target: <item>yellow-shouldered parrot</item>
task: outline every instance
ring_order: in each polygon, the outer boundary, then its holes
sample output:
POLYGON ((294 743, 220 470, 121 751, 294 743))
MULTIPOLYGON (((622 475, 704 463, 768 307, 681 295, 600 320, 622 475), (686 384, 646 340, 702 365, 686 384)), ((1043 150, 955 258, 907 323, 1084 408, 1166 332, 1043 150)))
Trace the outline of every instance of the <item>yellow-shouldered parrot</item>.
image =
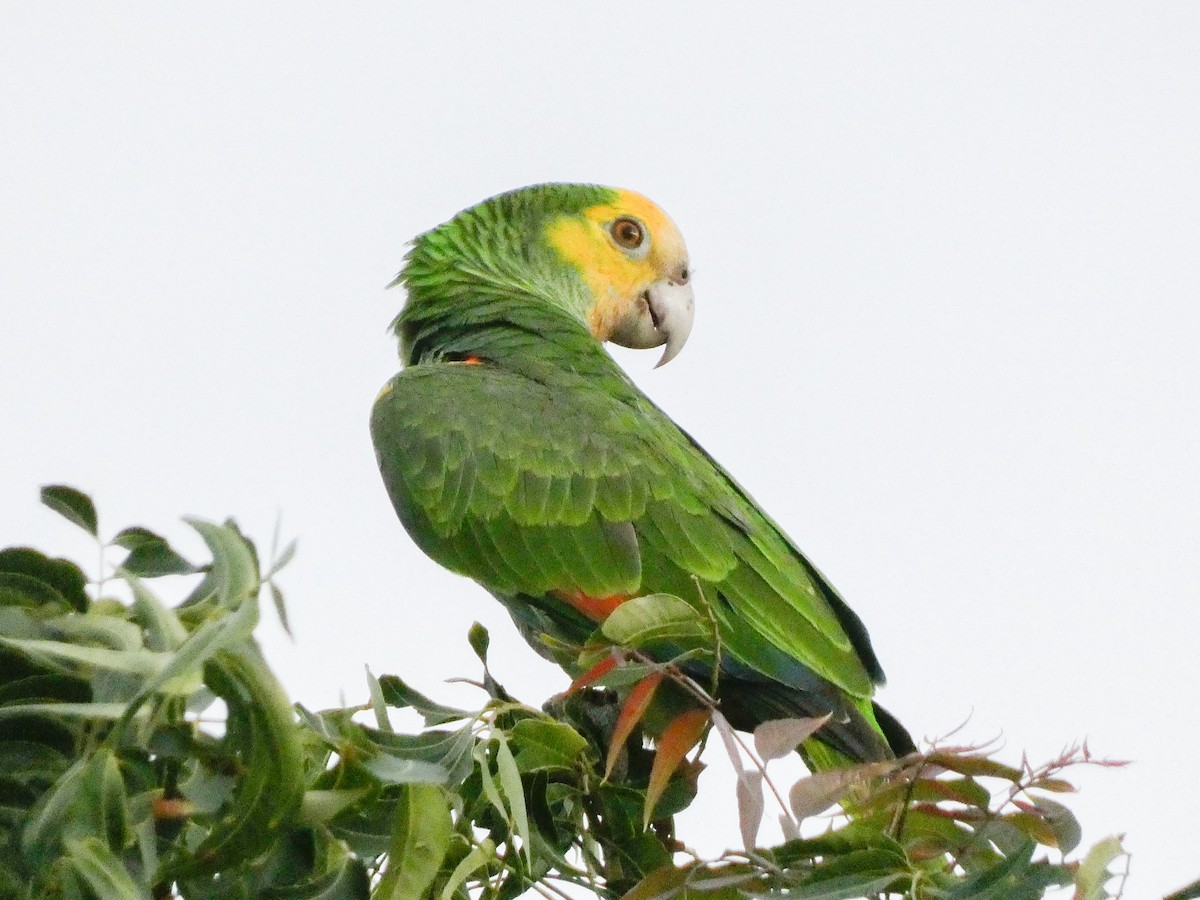
MULTIPOLYGON (((396 282, 407 289, 407 301, 394 322, 404 369, 384 386, 373 408, 371 430, 382 476, 400 520, 417 545, 438 564, 475 580, 502 601, 533 648, 579 675, 563 644, 582 645, 607 615, 629 598, 668 593, 695 605, 701 595, 720 637, 717 701, 733 727, 748 730, 772 718, 832 716, 802 750, 811 767, 893 758, 914 749, 907 732, 871 699, 884 676, 861 620, 793 543, 714 459, 639 390, 603 347, 605 341, 639 349, 666 345, 660 365, 680 352, 693 324, 693 298, 687 251, 679 230, 659 207, 637 193, 593 185, 545 184, 491 197, 416 239, 396 282)), ((684 666, 700 684, 710 683, 712 656, 684 666)))

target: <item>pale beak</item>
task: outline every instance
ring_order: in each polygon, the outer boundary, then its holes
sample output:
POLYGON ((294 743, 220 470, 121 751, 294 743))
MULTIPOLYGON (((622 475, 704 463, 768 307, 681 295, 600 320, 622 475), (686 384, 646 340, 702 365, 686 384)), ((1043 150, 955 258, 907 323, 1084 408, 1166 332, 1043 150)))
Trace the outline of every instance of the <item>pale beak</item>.
POLYGON ((666 345, 663 354, 655 368, 662 366, 673 359, 682 349, 690 334, 694 315, 694 294, 690 283, 681 283, 668 279, 662 279, 652 285, 640 295, 631 312, 619 322, 609 338, 617 344, 634 349, 642 349, 666 345))

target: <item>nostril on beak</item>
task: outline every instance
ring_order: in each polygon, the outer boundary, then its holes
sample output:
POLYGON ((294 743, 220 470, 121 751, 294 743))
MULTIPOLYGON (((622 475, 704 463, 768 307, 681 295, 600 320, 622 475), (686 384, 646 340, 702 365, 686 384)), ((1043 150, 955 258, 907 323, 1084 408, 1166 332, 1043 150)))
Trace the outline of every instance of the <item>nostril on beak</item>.
POLYGON ((674 281, 675 284, 682 285, 686 285, 690 278, 690 273, 688 268, 685 265, 679 272, 674 281))

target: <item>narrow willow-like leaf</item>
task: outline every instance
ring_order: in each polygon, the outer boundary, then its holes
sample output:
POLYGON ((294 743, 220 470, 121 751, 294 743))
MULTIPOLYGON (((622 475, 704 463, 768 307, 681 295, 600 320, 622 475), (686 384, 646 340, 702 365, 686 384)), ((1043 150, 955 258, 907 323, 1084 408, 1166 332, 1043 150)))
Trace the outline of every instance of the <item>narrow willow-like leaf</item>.
MULTIPOLYGON (((128 710, 128 705, 123 703, 65 703, 41 703, 15 704, 0 707, 0 719, 22 717, 37 714, 60 716, 75 718, 118 719, 125 715, 128 710)), ((145 718, 144 713, 138 718, 145 718)))
POLYGON ((167 689, 171 684, 178 682, 191 685, 189 693, 199 688, 199 678, 205 664, 221 651, 249 638, 258 622, 258 602, 248 602, 228 615, 208 620, 194 632, 174 654, 167 654, 168 662, 144 685, 131 706, 132 711, 156 692, 167 689))
POLYGON ((268 586, 273 605, 282 628, 289 638, 295 638, 290 625, 285 598, 281 589, 271 580, 268 586))
POLYGON ((196 518, 184 518, 186 522, 200 534, 213 554, 213 560, 206 581, 209 590, 219 606, 233 610, 257 594, 260 581, 255 557, 246 539, 230 524, 219 525, 196 518))
POLYGON ((527 866, 532 870, 532 843, 524 792, 521 781, 520 773, 503 731, 495 730, 493 736, 497 742, 497 772, 501 789, 512 813, 513 824, 522 842, 522 849, 526 859, 527 866))
POLYGON ((452 825, 448 800, 442 788, 430 785, 411 784, 405 787, 396 811, 387 869, 372 895, 375 900, 422 900, 440 869, 450 844, 452 825))
POLYGON ((382 731, 394 732, 387 710, 387 705, 378 679, 374 676, 369 667, 364 666, 368 687, 370 703, 378 726, 382 731))
POLYGON ((148 677, 157 675, 164 670, 172 658, 172 654, 146 650, 122 651, 92 646, 69 644, 58 641, 35 639, 12 639, 0 637, 0 643, 34 656, 41 654, 48 657, 128 674, 148 677))
POLYGON ((318 825, 327 822, 371 793, 372 789, 367 787, 359 788, 322 790, 309 790, 305 792, 298 815, 298 822, 308 826, 318 825))
POLYGON ((467 711, 439 704, 412 688, 396 675, 384 675, 379 678, 380 689, 387 704, 396 708, 412 707, 424 718, 426 725, 432 726, 463 719, 470 718, 474 715, 467 711))
POLYGON ((1124 852, 1120 837, 1110 836, 1094 844, 1080 863, 1075 873, 1075 883, 1077 900, 1102 900, 1107 896, 1104 889, 1106 882, 1113 876, 1107 867, 1124 852))
POLYGON ((125 900, 150 900, 150 893, 146 885, 136 883, 124 865, 106 843, 95 837, 89 837, 78 840, 64 840, 66 862, 78 873, 97 897, 125 900))
POLYGON ((178 847, 179 854, 164 862, 160 878, 191 877, 237 866, 272 849, 300 807, 305 785, 305 758, 292 707, 284 691, 255 646, 244 640, 215 654, 205 668, 206 683, 224 700, 228 709, 227 733, 237 736, 236 752, 243 763, 228 810, 195 847, 178 847))
POLYGON ((162 652, 175 651, 188 639, 188 632, 174 611, 165 606, 136 576, 128 576, 124 579, 130 586, 134 599, 134 612, 148 635, 147 645, 149 649, 162 652))
POLYGON ((855 900, 859 898, 875 896, 895 885, 897 881, 897 875, 870 875, 849 875, 823 879, 814 884, 807 885, 792 889, 787 892, 788 900, 855 900))
POLYGON ((65 840, 95 837, 107 843, 122 846, 128 834, 129 825, 125 789, 116 756, 110 749, 102 748, 90 756, 79 759, 37 803, 25 824, 21 837, 22 851, 35 866, 47 865, 60 851, 65 840))
POLYGON ((501 794, 495 778, 490 768, 486 745, 480 742, 475 746, 474 755, 479 767, 484 795, 505 821, 511 821, 512 816, 501 794))
POLYGON ((495 855, 495 845, 490 838, 485 838, 482 842, 474 847, 458 864, 452 872, 442 890, 440 896, 440 900, 450 900, 459 886, 463 884, 470 875, 493 859, 495 855))

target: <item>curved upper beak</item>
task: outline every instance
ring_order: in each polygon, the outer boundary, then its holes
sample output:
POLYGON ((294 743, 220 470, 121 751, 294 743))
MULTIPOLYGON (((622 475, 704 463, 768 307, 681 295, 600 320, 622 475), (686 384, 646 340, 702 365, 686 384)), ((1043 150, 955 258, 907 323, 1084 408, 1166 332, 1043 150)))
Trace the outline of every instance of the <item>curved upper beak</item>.
POLYGON ((694 317, 694 294, 690 283, 665 278, 656 282, 643 292, 631 311, 615 328, 609 339, 622 346, 641 349, 665 345, 664 353, 654 368, 662 366, 677 356, 689 337, 694 317))

